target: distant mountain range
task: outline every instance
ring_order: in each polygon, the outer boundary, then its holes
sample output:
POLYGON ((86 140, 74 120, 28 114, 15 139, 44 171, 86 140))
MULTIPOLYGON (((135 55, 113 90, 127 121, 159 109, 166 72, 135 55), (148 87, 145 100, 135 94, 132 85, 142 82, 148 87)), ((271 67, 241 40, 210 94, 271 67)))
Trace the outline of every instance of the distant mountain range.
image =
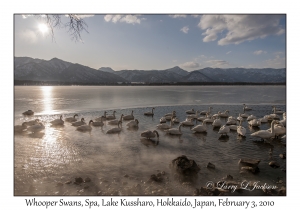
POLYGON ((286 68, 278 69, 266 68, 260 69, 230 68, 224 69, 218 68, 207 68, 196 70, 189 72, 184 70, 177 66, 169 69, 161 70, 127 70, 115 71, 109 67, 102 67, 97 70, 80 64, 67 62, 56 58, 49 60, 35 59, 28 57, 14 57, 14 80, 20 80, 43 81, 53 82, 54 81, 58 82, 94 84, 128 83, 179 83, 202 82, 243 83, 286 83, 286 68))

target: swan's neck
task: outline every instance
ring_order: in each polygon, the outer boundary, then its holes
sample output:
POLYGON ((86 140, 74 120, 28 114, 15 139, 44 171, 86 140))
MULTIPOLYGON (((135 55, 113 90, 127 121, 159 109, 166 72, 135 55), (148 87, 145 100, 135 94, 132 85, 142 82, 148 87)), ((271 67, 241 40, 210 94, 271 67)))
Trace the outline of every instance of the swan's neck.
POLYGON ((274 132, 274 124, 276 123, 272 122, 271 125, 271 134, 274 134, 275 130, 274 132))
POLYGON ((181 128, 182 124, 180 124, 178 129, 181 133, 181 128))

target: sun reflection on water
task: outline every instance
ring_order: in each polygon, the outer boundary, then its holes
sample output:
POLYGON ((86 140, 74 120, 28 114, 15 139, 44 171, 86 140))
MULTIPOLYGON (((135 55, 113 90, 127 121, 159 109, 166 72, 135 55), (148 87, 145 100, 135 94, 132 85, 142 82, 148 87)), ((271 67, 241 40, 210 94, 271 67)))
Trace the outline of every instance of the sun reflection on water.
POLYGON ((52 104, 53 102, 52 95, 52 91, 53 87, 51 86, 43 86, 41 87, 40 87, 43 93, 43 99, 44 109, 42 113, 43 114, 53 114, 54 112, 53 113, 53 108, 52 104))

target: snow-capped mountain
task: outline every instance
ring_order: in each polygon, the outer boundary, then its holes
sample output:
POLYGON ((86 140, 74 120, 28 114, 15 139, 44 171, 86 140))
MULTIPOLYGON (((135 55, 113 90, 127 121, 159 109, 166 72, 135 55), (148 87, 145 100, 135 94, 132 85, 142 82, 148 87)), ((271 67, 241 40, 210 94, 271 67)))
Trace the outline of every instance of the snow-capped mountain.
POLYGON ((163 70, 127 70, 115 71, 115 75, 116 74, 127 80, 131 82, 136 82, 155 83, 170 83, 177 82, 181 80, 183 76, 189 74, 188 72, 184 70, 177 66, 174 67, 169 69, 163 70))
POLYGON ((286 82, 286 69, 270 69, 272 68, 258 69, 232 68, 225 69, 215 68, 206 68, 197 70, 190 72, 184 70, 177 66, 169 69, 161 70, 127 70, 115 71, 109 67, 102 67, 97 70, 80 64, 75 64, 55 58, 49 60, 35 59, 27 57, 15 57, 14 66, 14 74, 15 80, 49 81, 84 83, 86 84, 91 83, 111 83, 124 82, 128 83, 132 82, 155 83, 202 82, 223 82, 233 83, 237 82, 256 83, 282 83, 286 82))
POLYGON ((199 71, 194 71, 185 76, 180 80, 183 82, 214 82, 214 80, 208 77, 204 74, 199 71))
POLYGON ((35 62, 33 61, 23 59, 19 60, 18 57, 15 57, 15 62, 19 65, 15 65, 14 74, 15 80, 22 80, 45 81, 56 81, 65 82, 88 83, 105 83, 128 82, 117 75, 110 73, 101 71, 85 66, 79 64, 75 64, 58 59, 54 58, 48 61, 35 62))
POLYGON ((273 69, 269 68, 261 69, 256 69, 234 68, 228 69, 212 68, 203 68, 205 69, 197 70, 198 71, 204 74, 216 82, 245 82, 266 83, 271 83, 286 82, 286 69, 273 69))
POLYGON ((115 72, 112 68, 108 67, 102 67, 97 70, 99 70, 104 72, 115 73, 115 72))

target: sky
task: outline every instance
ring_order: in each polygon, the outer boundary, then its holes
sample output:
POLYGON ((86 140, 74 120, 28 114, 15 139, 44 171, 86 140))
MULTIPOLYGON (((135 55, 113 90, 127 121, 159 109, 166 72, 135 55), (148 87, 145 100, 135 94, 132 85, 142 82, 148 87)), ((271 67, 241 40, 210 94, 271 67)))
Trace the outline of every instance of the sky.
MULTIPOLYGON (((55 57, 69 62, 81 64, 96 69, 103 67, 110 67, 115 70, 130 69, 149 70, 153 69, 161 70, 178 66, 188 71, 200 69, 207 67, 220 68, 233 68, 237 67, 248 68, 286 68, 286 17, 285 13, 260 15, 250 14, 181 14, 110 14, 77 14, 87 23, 86 31, 81 31, 81 40, 77 41, 73 40, 67 28, 54 27, 54 40, 40 17, 20 14, 14 14, 14 56, 19 57, 23 56, 48 60, 55 57)), ((68 18, 62 14, 61 21, 67 23, 68 18)))

